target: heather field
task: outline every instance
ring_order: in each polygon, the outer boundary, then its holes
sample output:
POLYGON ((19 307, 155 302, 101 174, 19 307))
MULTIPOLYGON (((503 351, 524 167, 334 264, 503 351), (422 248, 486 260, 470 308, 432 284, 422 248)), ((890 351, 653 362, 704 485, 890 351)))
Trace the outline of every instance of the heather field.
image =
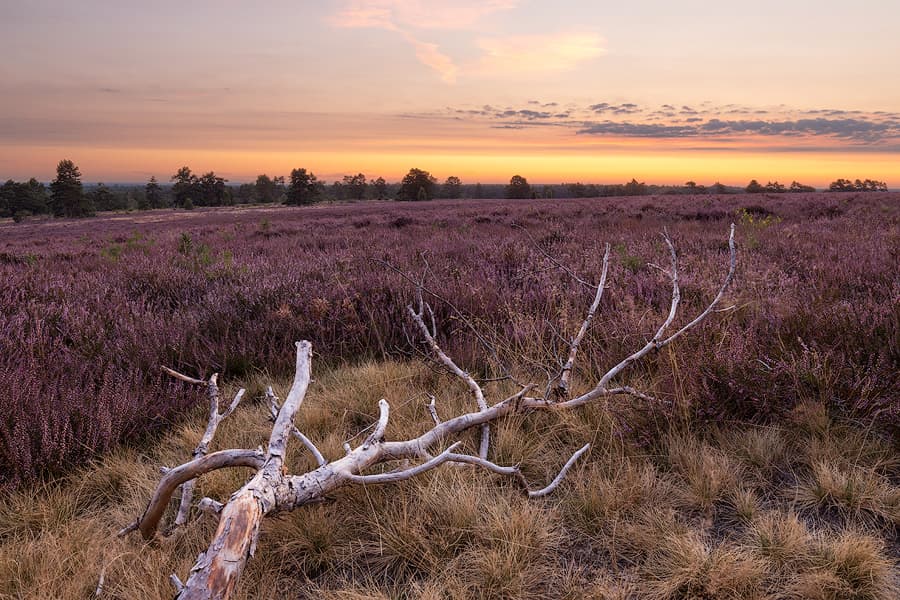
MULTIPOLYGON (((0 361, 0 455, 3 486, 55 473, 107 449, 168 426, 198 398, 159 372, 162 364, 200 376, 218 370, 225 380, 239 380, 261 371, 283 376, 292 368, 291 343, 298 338, 313 341, 319 363, 334 365, 412 353, 404 307, 412 297, 411 285, 379 260, 416 275, 429 265, 429 287, 452 303, 495 343, 501 362, 525 372, 557 355, 559 335, 572 336, 592 296, 542 255, 535 243, 589 279, 599 274, 603 243, 612 243, 610 282, 599 319, 585 343, 583 378, 628 354, 648 335, 667 309, 670 292, 666 278, 646 263, 667 260, 660 232, 668 227, 683 260, 684 312, 698 313, 724 274, 728 223, 738 224, 739 270, 728 302, 736 308, 679 343, 677 354, 649 362, 631 376, 653 388, 667 403, 626 419, 626 427, 639 428, 676 407, 701 420, 774 420, 804 399, 819 399, 832 410, 897 430, 900 297, 900 202, 895 194, 817 194, 784 196, 648 197, 626 199, 355 204, 298 209, 283 208, 118 214, 101 218, 0 225, 0 298, 3 316, 0 361)), ((465 367, 489 377, 495 365, 445 302, 435 304, 445 344, 465 367)))
MULTIPOLYGON (((0 486, 0 597, 87 597, 106 568, 108 597, 167 597, 169 572, 186 573, 215 528, 208 516, 148 546, 113 534, 142 510, 159 477, 158 466, 184 462, 204 430, 203 394, 162 374, 161 364, 201 378, 217 370, 229 393, 242 384, 249 398, 224 425, 214 447, 255 447, 272 427, 258 401, 268 380, 285 393, 296 339, 313 341, 315 381, 296 420, 329 458, 342 456, 341 444, 372 423, 382 396, 393 404, 390 438, 401 439, 427 428, 426 394, 434 393, 444 414, 458 414, 470 401, 462 385, 428 362, 404 307, 413 297, 413 285, 397 271, 428 279, 440 343, 464 368, 487 380, 508 368, 517 379, 540 382, 581 323, 594 294, 552 263, 548 253, 591 282, 598 278, 605 243, 612 245, 607 292, 582 348, 573 388, 579 390, 648 340, 669 309, 671 282, 649 263, 666 265, 665 229, 679 251, 682 301, 677 327, 705 308, 727 272, 729 224, 735 222, 739 269, 722 305, 728 308, 618 378, 656 397, 654 402, 624 397, 560 416, 515 417, 497 426, 492 454, 500 464, 520 464, 528 480, 548 481, 573 450, 589 440, 594 445, 552 497, 530 502, 506 479, 466 469, 441 469, 407 484, 349 489, 325 505, 303 508, 268 522, 237 596, 273 597, 289 588, 302 598, 897 598, 900 496, 900 195, 830 193, 512 201, 455 201, 173 211, 0 225, 0 406, 0 486)), ((198 492, 224 501, 246 474, 228 471, 203 478, 198 492)), ((315 464, 295 446, 289 458, 296 473, 315 464)), ((484 384, 499 399, 515 389, 505 381, 484 384)))

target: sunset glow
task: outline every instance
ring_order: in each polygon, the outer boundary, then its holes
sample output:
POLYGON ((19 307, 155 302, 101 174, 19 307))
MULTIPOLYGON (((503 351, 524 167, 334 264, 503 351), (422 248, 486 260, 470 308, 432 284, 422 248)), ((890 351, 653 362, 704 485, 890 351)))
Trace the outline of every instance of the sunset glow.
POLYGON ((893 75, 900 44, 893 32, 900 21, 900 10, 895 3, 868 0, 848 6, 802 0, 788 3, 765 0, 747 9, 645 0, 630 7, 582 1, 518 1, 350 0, 327 2, 270 2, 263 11, 239 2, 152 3, 92 1, 63 6, 53 2, 19 2, 5 8, 0 39, 0 178, 51 178, 58 159, 72 158, 89 181, 144 181, 152 174, 164 180, 184 163, 199 171, 214 170, 234 182, 252 180, 258 173, 283 174, 302 165, 328 181, 356 171, 397 181, 412 165, 428 169, 440 178, 455 174, 467 182, 503 182, 517 172, 536 182, 620 182, 634 177, 654 183, 713 182, 742 185, 750 179, 800 180, 819 187, 838 177, 870 177, 900 184, 900 84, 893 75), (867 27, 845 27, 862 18, 867 27))

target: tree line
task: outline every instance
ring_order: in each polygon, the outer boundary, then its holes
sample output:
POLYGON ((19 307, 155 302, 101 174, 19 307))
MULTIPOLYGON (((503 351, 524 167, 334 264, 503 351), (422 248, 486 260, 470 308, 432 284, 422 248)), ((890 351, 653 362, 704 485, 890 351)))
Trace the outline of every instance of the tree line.
MULTIPOLYGON (((649 185, 634 179, 623 184, 604 185, 576 183, 536 186, 520 175, 514 175, 507 184, 465 184, 456 176, 449 176, 442 183, 427 170, 412 167, 399 183, 389 183, 382 177, 369 179, 362 173, 346 176, 330 185, 305 168, 292 169, 289 177, 260 174, 254 182, 233 186, 212 171, 198 176, 186 165, 171 176, 166 186, 153 177, 142 187, 129 186, 83 185, 79 168, 70 159, 58 162, 56 178, 47 186, 33 178, 26 182, 8 181, 0 187, 0 217, 11 217, 18 222, 31 215, 48 214, 60 217, 86 217, 101 211, 137 209, 144 210, 175 207, 190 210, 197 206, 227 206, 237 204, 278 203, 299 207, 324 201, 371 200, 425 201, 434 199, 481 198, 535 199, 688 194, 775 193, 815 192, 816 188, 794 181, 788 187, 776 181, 763 185, 754 179, 744 188, 729 187, 718 182, 708 187, 689 181, 682 186, 649 185)), ((834 192, 870 192, 887 191, 887 183, 870 179, 860 180, 837 179, 827 189, 834 192)))

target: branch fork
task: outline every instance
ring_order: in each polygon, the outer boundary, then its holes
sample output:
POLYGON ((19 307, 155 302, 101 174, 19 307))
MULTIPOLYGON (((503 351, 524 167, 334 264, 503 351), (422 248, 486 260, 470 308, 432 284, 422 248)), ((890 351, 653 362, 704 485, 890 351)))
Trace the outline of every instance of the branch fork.
POLYGON ((408 314, 437 360, 466 386, 475 401, 474 411, 443 420, 437 414, 434 396, 429 396, 428 410, 435 425, 417 437, 398 441, 386 439, 391 410, 387 399, 379 400, 379 415, 372 431, 357 448, 344 444, 345 455, 329 462, 294 423, 310 384, 312 347, 308 341, 297 342, 294 381, 282 405, 270 386, 264 394, 274 423, 266 449, 234 449, 206 452, 219 422, 234 411, 244 393, 240 390, 225 413, 219 413, 217 375, 205 382, 166 369, 171 375, 191 384, 207 384, 210 400, 210 415, 207 428, 190 461, 165 471, 143 515, 121 531, 120 536, 139 529, 144 539, 153 539, 173 492, 182 485, 182 501, 175 524, 182 524, 189 514, 194 480, 207 473, 224 468, 243 467, 255 470, 248 481, 224 503, 205 497, 198 503, 201 512, 218 515, 218 527, 207 550, 200 553, 185 582, 171 576, 179 599, 227 599, 233 594, 247 560, 254 554, 262 521, 267 515, 326 500, 331 492, 353 485, 378 485, 405 481, 446 464, 469 464, 517 481, 530 498, 539 498, 554 492, 577 461, 591 448, 587 443, 574 453, 547 486, 532 490, 518 466, 503 466, 489 460, 489 424, 509 416, 537 410, 567 410, 614 395, 628 395, 650 402, 655 399, 627 385, 612 387, 611 381, 650 352, 667 346, 713 313, 734 276, 736 261, 733 224, 729 235, 730 263, 728 273, 716 296, 703 312, 672 334, 665 336, 674 320, 680 300, 677 254, 667 233, 664 238, 671 254, 672 298, 668 314, 650 341, 601 375, 594 388, 574 398, 570 397, 570 379, 581 342, 598 310, 606 284, 610 250, 607 244, 600 279, 583 323, 569 343, 569 351, 555 386, 550 384, 542 397, 528 397, 535 384, 522 385, 520 391, 490 406, 481 385, 449 357, 436 342, 437 329, 432 308, 423 300, 423 284, 416 285, 416 306, 408 305, 408 314), (317 468, 302 474, 291 474, 285 462, 287 444, 292 437, 300 440, 317 461, 317 468), (460 435, 475 428, 482 432, 477 456, 459 453, 460 435), (379 473, 370 472, 379 466, 389 469, 379 473), (428 453, 449 443, 435 455, 428 453))

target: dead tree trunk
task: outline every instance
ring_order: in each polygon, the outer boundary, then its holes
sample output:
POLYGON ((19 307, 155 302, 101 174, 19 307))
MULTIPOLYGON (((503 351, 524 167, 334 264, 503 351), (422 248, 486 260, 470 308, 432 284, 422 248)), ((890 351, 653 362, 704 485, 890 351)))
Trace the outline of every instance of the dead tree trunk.
MULTIPOLYGON (((417 307, 408 306, 408 312, 437 360, 466 385, 476 402, 477 410, 441 421, 433 402, 428 406, 436 426, 415 438, 399 441, 384 440, 390 417, 390 404, 382 398, 379 403, 379 417, 372 433, 356 449, 346 445, 346 455, 329 463, 309 440, 293 424, 310 382, 312 347, 308 341, 297 342, 295 375, 290 392, 280 408, 272 390, 266 394, 275 420, 266 450, 231 449, 210 453, 196 451, 192 460, 164 474, 143 515, 119 533, 123 535, 137 528, 146 540, 154 537, 168 502, 177 487, 214 470, 230 467, 249 467, 257 471, 224 505, 206 497, 199 502, 202 509, 219 515, 219 525, 207 550, 201 553, 183 585, 176 575, 170 576, 180 599, 227 599, 234 591, 247 560, 254 554, 263 517, 274 512, 287 511, 321 500, 342 487, 361 484, 380 484, 405 480, 447 463, 471 464, 518 480, 529 497, 540 497, 552 492, 589 445, 576 450, 551 483, 541 489, 531 489, 517 467, 499 465, 489 460, 489 424, 505 417, 535 411, 572 409, 604 397, 626 394, 649 401, 653 398, 627 385, 612 385, 613 380, 633 363, 676 340, 715 311, 734 275, 736 260, 733 224, 729 238, 730 258, 728 272, 716 296, 702 313, 670 335, 665 335, 675 319, 680 300, 677 254, 669 236, 664 237, 671 254, 672 299, 668 315, 649 342, 608 370, 589 392, 568 399, 569 379, 580 343, 599 306, 605 284, 609 253, 604 256, 603 272, 584 322, 571 342, 563 369, 548 382, 543 396, 528 396, 536 386, 528 383, 517 393, 492 405, 487 403, 482 387, 437 345, 435 329, 424 322, 427 314, 433 322, 433 311, 423 299, 421 285, 417 290, 417 307), (316 458, 319 467, 302 475, 290 475, 284 461, 286 444, 291 436, 298 437, 316 458), (478 456, 457 453, 459 435, 476 427, 483 431, 478 456), (418 464, 379 474, 365 474, 372 466, 397 461, 418 464)), ((204 441, 215 431, 213 415, 218 415, 217 400, 212 402, 210 422, 204 441)), ((239 395, 228 412, 238 403, 239 395)))

